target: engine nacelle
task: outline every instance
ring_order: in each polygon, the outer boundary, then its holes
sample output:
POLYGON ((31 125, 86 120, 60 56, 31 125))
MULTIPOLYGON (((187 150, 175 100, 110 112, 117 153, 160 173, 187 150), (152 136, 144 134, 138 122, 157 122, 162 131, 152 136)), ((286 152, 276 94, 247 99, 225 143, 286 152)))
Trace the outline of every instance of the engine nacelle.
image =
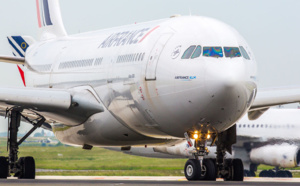
POLYGON ((282 144, 268 145, 257 148, 251 150, 250 155, 250 161, 256 164, 264 164, 272 166, 278 166, 284 168, 290 168, 299 166, 300 160, 300 148, 295 145, 291 145, 287 143, 282 144))

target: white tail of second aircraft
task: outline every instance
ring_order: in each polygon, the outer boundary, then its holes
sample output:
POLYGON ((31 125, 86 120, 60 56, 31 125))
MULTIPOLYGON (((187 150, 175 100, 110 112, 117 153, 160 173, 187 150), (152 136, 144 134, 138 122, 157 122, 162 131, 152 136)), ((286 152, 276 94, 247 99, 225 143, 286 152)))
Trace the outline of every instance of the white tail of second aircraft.
POLYGON ((38 21, 39 33, 38 38, 39 36, 39 40, 46 40, 53 39, 59 37, 67 36, 63 23, 60 10, 59 0, 36 0, 37 12, 38 21))

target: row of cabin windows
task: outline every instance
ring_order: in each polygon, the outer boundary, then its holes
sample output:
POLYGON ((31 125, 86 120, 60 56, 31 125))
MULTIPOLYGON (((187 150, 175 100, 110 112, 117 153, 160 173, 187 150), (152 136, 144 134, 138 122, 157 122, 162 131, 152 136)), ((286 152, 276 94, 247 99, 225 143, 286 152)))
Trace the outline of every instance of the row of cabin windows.
POLYGON ((118 56, 117 61, 115 62, 119 63, 128 62, 139 61, 143 61, 145 54, 146 53, 137 53, 133 54, 129 54, 123 55, 118 56))
MULTIPOLYGON (((203 51, 202 48, 200 45, 196 46, 197 45, 192 45, 185 51, 181 58, 184 59, 192 59, 200 57, 201 53, 202 52, 203 52, 203 56, 208 57, 217 57, 215 58, 223 57, 223 48, 221 47, 203 47, 203 51)), ((245 59, 250 60, 250 58, 243 46, 239 46, 241 47, 224 47, 224 51, 225 57, 231 58, 242 57, 242 55, 245 59)))
POLYGON ((92 66, 94 59, 85 59, 81 60, 69 61, 60 63, 59 68, 60 69, 65 69, 74 68, 85 67, 92 66))
POLYGON ((61 62, 59 66, 59 69, 63 69, 78 68, 93 66, 93 61, 94 63, 94 66, 98 66, 102 64, 103 58, 104 57, 99 57, 101 58, 97 58, 96 57, 95 62, 94 61, 94 59, 87 59, 77 60, 71 61, 61 62))
POLYGON ((102 64, 103 58, 103 57, 99 58, 96 58, 95 63, 94 61, 94 66, 97 66, 102 64))
POLYGON ((294 128, 296 127, 293 125, 288 125, 290 124, 284 125, 276 125, 260 124, 251 124, 253 125, 249 124, 248 125, 246 124, 239 124, 239 128, 252 128, 250 127, 255 128, 291 128, 289 127, 294 128))
MULTIPOLYGON (((93 61, 94 63, 94 66, 98 66, 102 64, 103 58, 104 57, 99 57, 101 58, 96 58, 94 62, 94 59, 86 59, 70 61, 62 62, 60 63, 58 68, 60 69, 64 69, 77 68, 93 66, 93 61)), ((123 55, 118 57, 117 62, 121 62, 138 61, 143 61, 145 54, 146 53, 136 53, 138 54, 133 54, 123 55)), ((51 65, 33 65, 32 68, 37 71, 42 72, 50 71, 51 67, 51 65)))

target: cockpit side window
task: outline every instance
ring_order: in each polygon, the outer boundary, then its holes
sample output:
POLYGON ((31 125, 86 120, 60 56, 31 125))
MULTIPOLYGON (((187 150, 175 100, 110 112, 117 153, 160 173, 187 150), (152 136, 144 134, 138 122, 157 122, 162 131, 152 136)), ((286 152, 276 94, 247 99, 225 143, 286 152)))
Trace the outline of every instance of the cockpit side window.
POLYGON ((182 59, 189 59, 191 56, 196 47, 194 44, 193 46, 191 46, 186 50, 181 58, 182 59))
POLYGON ((191 57, 191 59, 198 58, 201 54, 201 47, 202 46, 198 45, 193 54, 191 57))
POLYGON ((217 57, 215 58, 223 57, 223 52, 222 47, 203 47, 203 56, 210 57, 217 57))
POLYGON ((238 47, 224 47, 224 52, 226 57, 234 58, 237 57, 241 57, 241 53, 238 47))
POLYGON ((245 59, 250 60, 250 58, 248 54, 244 48, 243 46, 238 47, 240 48, 242 54, 245 59))

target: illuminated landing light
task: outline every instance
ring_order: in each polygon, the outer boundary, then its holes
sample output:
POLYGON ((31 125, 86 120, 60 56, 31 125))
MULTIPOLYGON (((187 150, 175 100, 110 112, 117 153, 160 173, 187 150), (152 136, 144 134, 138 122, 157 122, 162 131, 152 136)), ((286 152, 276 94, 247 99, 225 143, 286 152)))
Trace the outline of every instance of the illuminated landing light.
POLYGON ((207 134, 207 139, 210 139, 211 135, 209 134, 207 134))
POLYGON ((195 133, 193 136, 194 139, 198 139, 199 135, 195 133))

